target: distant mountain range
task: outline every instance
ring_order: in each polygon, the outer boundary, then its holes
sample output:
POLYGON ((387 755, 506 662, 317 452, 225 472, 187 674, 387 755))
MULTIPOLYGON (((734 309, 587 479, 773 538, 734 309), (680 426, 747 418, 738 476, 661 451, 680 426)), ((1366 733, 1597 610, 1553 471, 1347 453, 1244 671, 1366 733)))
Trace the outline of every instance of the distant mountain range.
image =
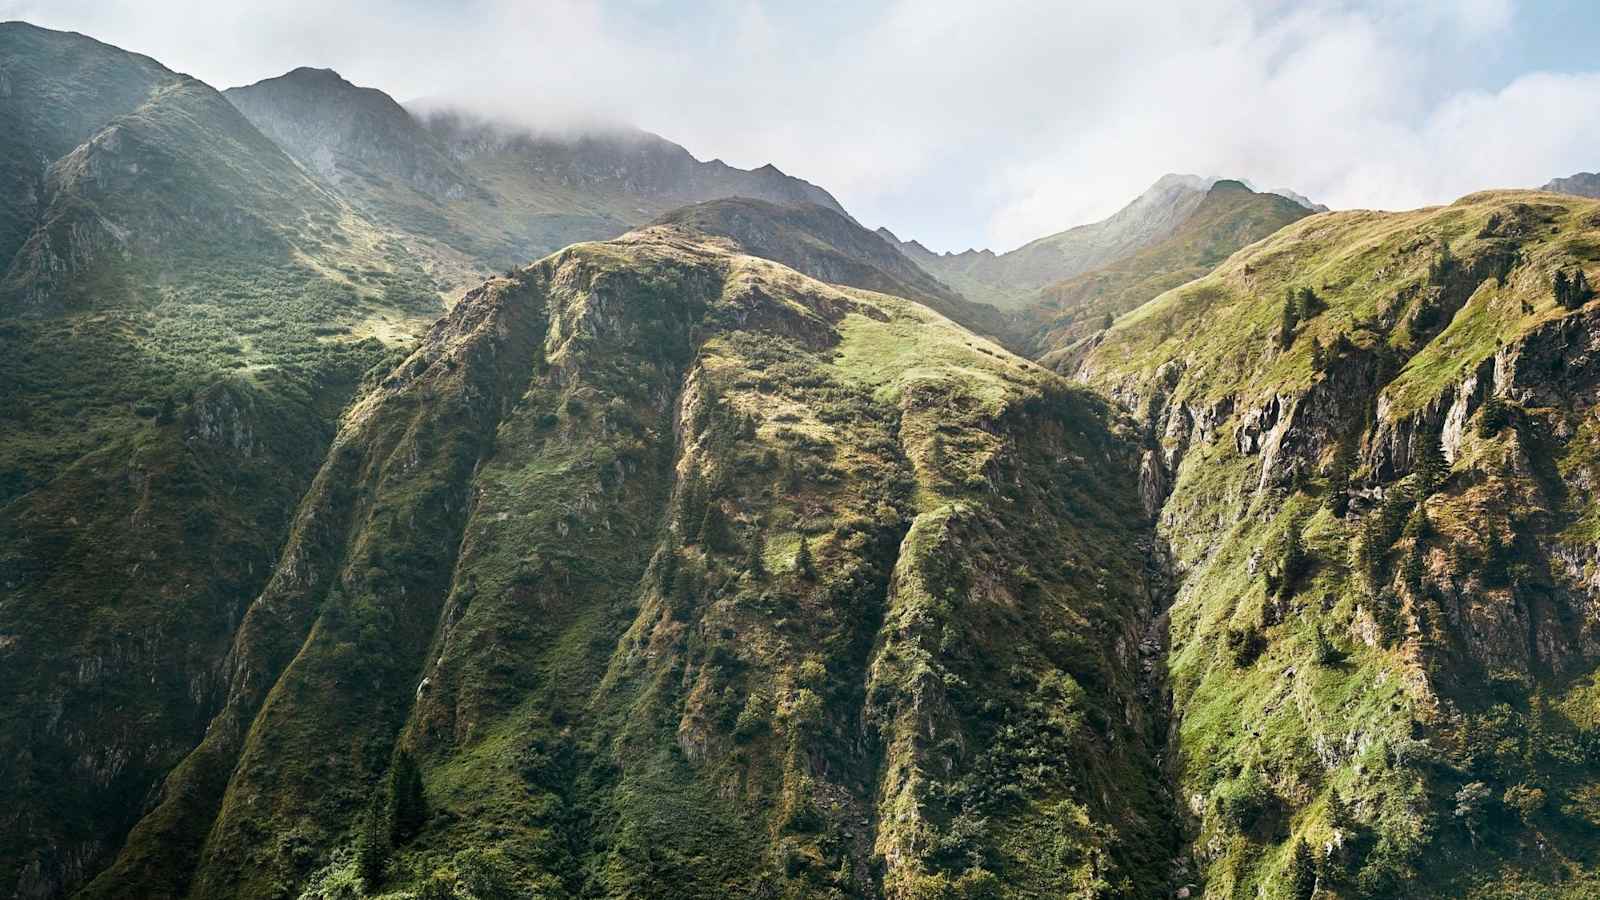
MULTIPOLYGON (((970 250, 959 253, 933 253, 915 241, 902 241, 886 230, 879 231, 921 266, 970 297, 1007 309, 1019 309, 1032 303, 1037 292, 1049 284, 1087 272, 1168 238, 1185 223, 1220 178, 1169 173, 1108 219, 1037 239, 1015 250, 1000 254, 985 250, 970 250)), ((1326 211, 1294 192, 1274 191, 1313 211, 1326 211)))
POLYGON ((1545 191, 1589 198, 1600 198, 1600 173, 1582 172, 1567 177, 1554 179, 1545 184, 1541 189, 1545 191))

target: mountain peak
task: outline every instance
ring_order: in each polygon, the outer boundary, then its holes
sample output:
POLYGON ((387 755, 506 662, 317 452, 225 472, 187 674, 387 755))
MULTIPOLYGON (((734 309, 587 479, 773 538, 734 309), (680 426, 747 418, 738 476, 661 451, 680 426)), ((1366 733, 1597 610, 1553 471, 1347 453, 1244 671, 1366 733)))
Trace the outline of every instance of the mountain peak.
POLYGON ((1580 172, 1567 177, 1554 179, 1542 186, 1542 190, 1549 192, 1566 194, 1590 198, 1600 198, 1600 173, 1590 172, 1580 172))

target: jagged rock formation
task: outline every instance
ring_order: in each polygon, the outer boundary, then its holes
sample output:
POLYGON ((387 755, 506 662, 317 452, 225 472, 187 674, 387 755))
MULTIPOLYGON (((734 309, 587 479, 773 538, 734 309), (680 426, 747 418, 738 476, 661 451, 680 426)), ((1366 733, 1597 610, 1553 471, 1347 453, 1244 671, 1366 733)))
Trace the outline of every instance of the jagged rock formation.
POLYGON ((1304 220, 1237 254, 1212 274, 1128 314, 1084 352, 1080 376, 1136 409, 1150 436, 1141 478, 1173 553, 1180 584, 1172 610, 1173 770, 1189 821, 1195 865, 1208 896, 1234 896, 1287 880, 1295 843, 1303 838, 1322 859, 1320 883, 1330 896, 1435 896, 1585 896, 1593 892, 1597 815, 1588 799, 1600 784, 1592 680, 1600 650, 1594 630, 1593 421, 1595 349, 1600 343, 1593 306, 1569 290, 1562 305, 1551 285, 1593 266, 1600 205, 1529 192, 1472 195, 1448 207, 1405 214, 1337 213, 1304 220))
POLYGON ((678 228, 654 227, 606 244, 579 245, 471 293, 344 420, 264 590, 246 612, 228 656, 227 702, 118 857, 83 896, 265 896, 348 881, 366 799, 402 746, 421 763, 430 815, 385 871, 386 889, 490 876, 517 893, 692 896, 751 894, 762 884, 793 895, 923 897, 949 892, 1137 890, 1164 882, 1173 840, 1150 744, 1162 722, 1140 698, 1139 641, 1162 596, 1133 484, 1132 449, 1099 401, 907 300, 825 285, 678 228))
POLYGON ((1591 198, 1600 198, 1600 173, 1581 172, 1568 177, 1552 179, 1540 189, 1549 192, 1591 198))

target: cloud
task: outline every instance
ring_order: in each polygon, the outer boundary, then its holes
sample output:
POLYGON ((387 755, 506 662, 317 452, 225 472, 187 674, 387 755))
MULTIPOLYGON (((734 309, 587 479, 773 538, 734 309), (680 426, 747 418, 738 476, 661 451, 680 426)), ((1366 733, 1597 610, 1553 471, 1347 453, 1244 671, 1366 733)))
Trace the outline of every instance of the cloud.
POLYGON ((224 86, 265 78, 297 65, 329 66, 400 98, 449 97, 534 124, 624 120, 663 134, 698 154, 749 167, 769 162, 829 188, 861 219, 944 248, 1007 247, 1111 212, 1167 170, 1244 177, 1257 184, 1290 187, 1336 207, 1404 208, 1443 201, 1485 187, 1527 186, 1600 163, 1600 72, 1546 71, 1532 59, 1497 84, 1484 77, 1528 13, 1510 0, 1176 0, 1168 3, 893 0, 875 5, 821 1, 806 6, 754 0, 705 0, 693 4, 646 0, 458 0, 454 3, 300 0, 219 4, 197 0, 0 0, 0 14, 84 31, 224 86))

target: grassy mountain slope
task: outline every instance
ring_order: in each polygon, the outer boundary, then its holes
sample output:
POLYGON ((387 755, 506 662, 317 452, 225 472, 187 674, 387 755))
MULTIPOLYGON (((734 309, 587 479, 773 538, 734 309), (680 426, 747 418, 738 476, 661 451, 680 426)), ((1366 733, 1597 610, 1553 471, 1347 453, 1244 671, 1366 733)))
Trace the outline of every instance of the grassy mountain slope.
POLYGON ((1168 237, 1108 265, 1045 287, 1027 313, 1040 323, 1034 339, 1035 348, 1049 365, 1051 352, 1061 350, 1102 327, 1105 316, 1121 316, 1166 291, 1203 276, 1237 250, 1311 213, 1305 206, 1277 194, 1257 193, 1237 181, 1217 181, 1182 225, 1168 237))
POLYGON ((1003 339, 1018 331, 1014 322, 991 306, 967 301, 912 263, 878 234, 868 231, 840 212, 814 205, 784 205, 738 198, 708 202, 675 210, 657 221, 661 223, 683 226, 705 234, 730 238, 752 255, 776 261, 824 282, 857 287, 917 300, 972 331, 1003 339))
POLYGON ((1020 248, 1001 254, 971 249, 960 254, 935 254, 914 241, 896 243, 914 262, 970 299, 992 304, 1004 310, 1019 309, 1034 301, 1035 295, 1045 286, 1113 262, 1171 235, 1201 203, 1215 178, 1168 174, 1108 219, 1037 239, 1020 248))
POLYGON ((47 193, 43 175, 49 163, 65 155, 115 116, 128 113, 146 101, 153 89, 174 79, 175 75, 149 58, 128 53, 78 34, 50 31, 19 22, 0 22, 0 119, 9 126, 0 132, 0 270, 4 269, 32 231, 47 193))
POLYGON ((355 86, 331 71, 304 68, 245 87, 229 89, 225 95, 259 128, 371 218, 403 234, 441 278, 458 290, 481 281, 486 273, 521 264, 576 241, 610 238, 682 205, 724 197, 742 196, 782 203, 814 203, 844 214, 828 192, 767 166, 753 172, 695 159, 684 149, 654 135, 622 128, 570 134, 540 134, 446 109, 406 110, 381 91, 355 86))
POLYGON ((1600 647, 1595 631, 1593 403, 1600 306, 1553 297, 1555 273, 1593 272, 1600 257, 1600 203, 1547 194, 1500 192, 1472 195, 1450 206, 1402 214, 1336 213, 1305 219, 1240 252, 1213 272, 1120 318, 1086 358, 1081 376, 1136 409, 1151 435, 1141 478, 1182 577, 1170 615, 1170 681, 1176 720, 1171 762, 1188 819, 1196 875, 1210 897, 1286 889, 1302 838, 1328 896, 1591 896, 1594 892, 1600 761, 1593 683, 1600 647), (1293 293, 1298 315, 1285 321, 1285 295, 1293 293))
POLYGON ((504 891, 545 896, 1011 896, 1139 894, 1164 879, 1173 844, 1149 742, 1163 726, 1142 702, 1139 642, 1159 595, 1132 475, 1131 449, 1100 402, 908 300, 823 284, 680 228, 656 226, 609 243, 577 245, 470 294, 347 416, 266 586, 237 631, 227 706, 88 896, 345 896, 359 884, 359 839, 370 794, 384 795, 385 771, 417 759, 428 813, 393 849, 380 890, 504 891))
POLYGON ((0 707, 0 768, 15 798, 0 815, 0 890, 27 897, 57 895, 106 863, 160 779, 199 739, 224 697, 227 652, 245 600, 259 591, 296 501, 314 475, 341 410, 368 371, 441 309, 434 286, 392 240, 315 182, 210 87, 84 38, 9 23, 0 27, 13 98, 40 73, 51 73, 39 109, 5 107, 0 135, 29 134, 65 102, 79 115, 27 152, 61 153, 36 164, 45 173, 25 236, 0 283, 0 534, 0 671, 12 701, 0 707))

